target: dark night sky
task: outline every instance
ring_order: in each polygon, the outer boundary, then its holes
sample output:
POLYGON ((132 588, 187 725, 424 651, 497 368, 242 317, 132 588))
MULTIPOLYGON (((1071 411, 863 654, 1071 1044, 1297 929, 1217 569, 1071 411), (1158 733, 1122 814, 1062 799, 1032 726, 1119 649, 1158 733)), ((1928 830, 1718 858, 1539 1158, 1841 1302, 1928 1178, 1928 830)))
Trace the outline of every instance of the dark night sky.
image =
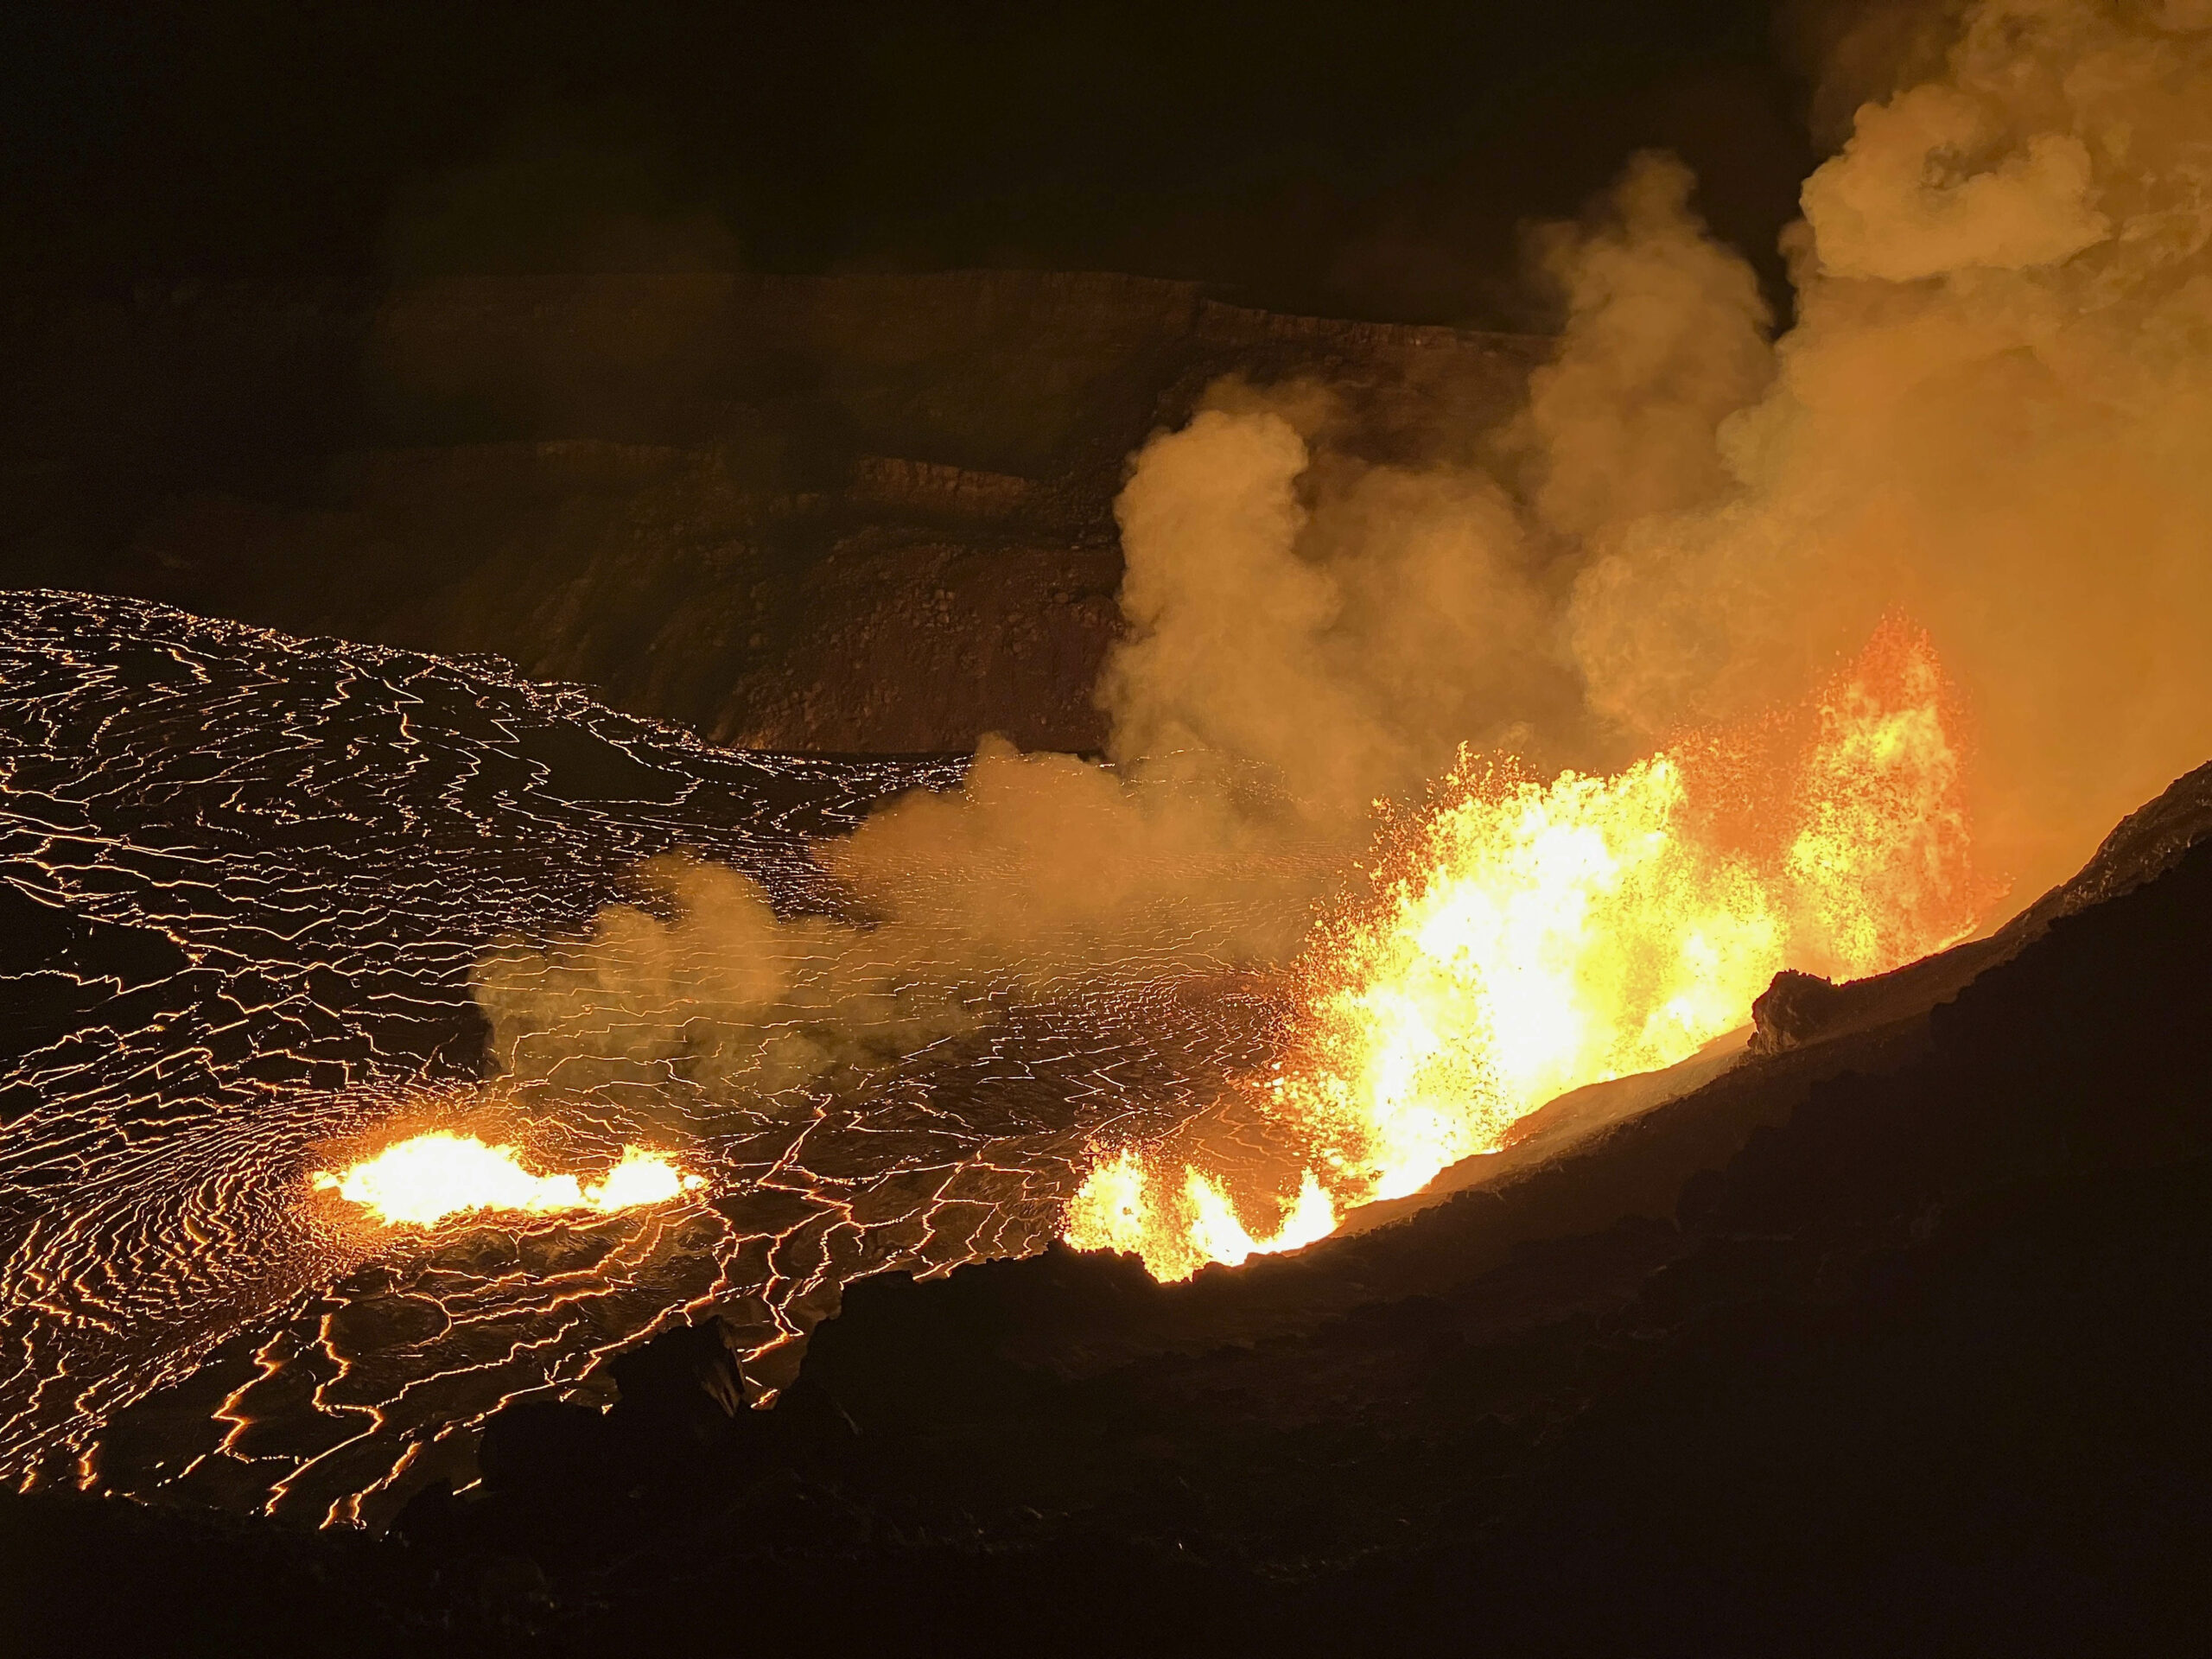
POLYGON ((1700 172, 1705 210, 1720 231, 1765 263, 1812 157, 1769 0, 1474 0, 1471 3, 1126 0, 1040 6, 1001 0, 745 3, 302 0, 16 0, 0 25, 0 249, 13 276, 104 286, 152 273, 349 279, 426 270, 624 268, 736 263, 766 270, 914 269, 985 264, 1113 269, 1211 281, 1261 304, 1385 318, 1512 321, 1516 226, 1575 212, 1638 145, 1674 147, 1700 172))

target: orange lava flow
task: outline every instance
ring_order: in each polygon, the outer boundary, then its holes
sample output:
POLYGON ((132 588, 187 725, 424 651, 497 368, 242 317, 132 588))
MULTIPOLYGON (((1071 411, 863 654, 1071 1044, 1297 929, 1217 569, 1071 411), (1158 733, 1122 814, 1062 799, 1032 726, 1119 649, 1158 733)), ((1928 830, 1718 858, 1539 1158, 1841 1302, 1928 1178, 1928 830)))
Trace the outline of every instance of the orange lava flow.
POLYGON ((683 1173, 662 1154, 630 1146, 602 1180, 587 1186, 575 1175, 535 1175, 523 1166, 513 1148, 439 1130, 404 1140, 340 1173, 317 1172, 312 1185, 362 1206, 387 1225, 431 1226, 453 1215, 484 1211, 550 1213, 580 1211, 607 1213, 666 1202, 703 1185, 703 1177, 683 1173))
POLYGON ((1066 1236, 1077 1248, 1135 1251, 1160 1279, 1313 1242, 1352 1205, 1417 1192, 1451 1162, 1496 1149, 1516 1119, 1576 1087, 1675 1064, 1747 1021, 1751 1001, 1785 965, 1846 979, 1883 971, 1971 936, 1994 890, 1974 874, 1956 741, 1939 663, 1924 633, 1895 620, 1880 629, 1856 664, 1800 709, 1736 731, 1694 735, 1608 777, 1566 772, 1541 783, 1512 764, 1463 759, 1383 858, 1368 902, 1321 931, 1300 965, 1303 1011, 1262 1106, 1298 1183, 1295 1196, 1274 1195, 1275 1224, 1258 1236, 1240 1221, 1218 1179, 1187 1164, 1179 1175, 1126 1150, 1096 1165, 1068 1209, 1066 1236))

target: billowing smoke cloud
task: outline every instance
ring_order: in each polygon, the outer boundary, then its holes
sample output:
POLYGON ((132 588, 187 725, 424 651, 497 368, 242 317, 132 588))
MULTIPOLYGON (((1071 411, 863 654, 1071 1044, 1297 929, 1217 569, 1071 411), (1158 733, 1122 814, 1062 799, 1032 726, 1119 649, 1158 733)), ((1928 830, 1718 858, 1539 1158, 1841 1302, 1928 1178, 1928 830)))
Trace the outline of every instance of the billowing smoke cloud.
POLYGON ((1704 505, 1598 526, 1570 607, 1571 638, 1596 708, 1643 731, 1738 711, 1784 694, 1895 605, 1928 626, 1971 702, 1986 855, 2030 893, 2075 863, 2111 823, 2212 747, 2212 7, 2099 4, 2076 0, 1991 0, 1964 13, 1937 75, 1859 109, 1849 140, 1806 184, 1797 245, 1798 325, 1778 345, 1774 385, 1719 429, 1728 485, 1704 505))
POLYGON ((655 860, 639 873, 648 902, 602 910, 588 938, 550 950, 513 945, 479 964, 475 995, 493 1023, 494 1057, 507 1076, 585 1088, 681 1078, 715 1101, 751 1102, 804 1084, 855 1084, 921 1047, 990 1023, 1010 998, 1035 1001, 1283 957, 1297 945, 1332 868, 1276 792, 1237 789, 1219 772, 1166 779, 1116 774, 1066 754, 1024 755, 992 738, 981 746, 961 791, 941 795, 918 791, 888 804, 849 836, 816 849, 846 898, 842 914, 779 918, 760 887, 735 870, 678 858, 655 860))
POLYGON ((1771 319, 1748 264, 1705 235, 1688 207, 1694 179, 1672 157, 1648 153, 1633 159, 1613 195, 1613 218, 1592 227, 1550 226, 1537 238, 1542 266, 1567 299, 1568 319, 1556 359, 1532 377, 1527 426, 1541 457, 1531 505, 1541 522, 1567 537, 1585 537, 1624 520, 1693 505, 1719 493, 1726 479, 1715 435, 1719 423, 1762 392, 1772 378, 1771 319))
POLYGON ((1612 765, 1681 728, 1798 698, 1899 609, 1926 626, 1969 704, 1985 861, 2026 898, 2078 862, 2109 824, 2212 747, 2212 6, 1992 0, 1968 9, 1868 10, 1837 33, 1838 84, 1867 91, 1840 151, 1808 181, 1790 247, 1799 289, 1795 327, 1777 342, 1749 266, 1704 232, 1679 162, 1639 156, 1590 221, 1537 236, 1536 262, 1566 306, 1560 346, 1516 418, 1490 434, 1439 431, 1431 463, 1367 460, 1348 406, 1324 388, 1219 386, 1192 420, 1135 456, 1120 504, 1128 632, 1097 689, 1112 723, 1111 770, 987 743, 963 792, 900 801, 819 857, 852 895, 846 918, 785 921, 728 872, 663 871, 683 921, 617 910, 571 951, 487 964, 482 992, 511 1067, 580 1064, 575 1018, 747 1087, 860 1065, 990 1016, 992 995, 1043 995, 1122 970, 1281 961, 1368 839, 1376 801, 1414 797, 1462 746, 1514 751, 1536 769, 1612 765))
POLYGON ((1230 757, 1269 769, 1313 820, 1363 837, 1376 799, 1409 798, 1448 766, 1459 747, 1510 750, 1540 770, 1620 759, 1637 730, 1586 697, 1569 619, 1576 575, 1618 528, 1719 499, 1733 486, 1719 433, 1774 380, 1769 315, 1747 264, 1711 239, 1688 207, 1694 181, 1677 161, 1639 156, 1591 224, 1550 227, 1536 238, 1538 267, 1565 298, 1567 320, 1554 360, 1532 376, 1526 409, 1483 444, 1439 433, 1437 452, 1484 454, 1415 465, 1366 462, 1344 409, 1314 388, 1222 386, 1185 430, 1156 438, 1137 458, 1118 507, 1128 571, 1122 598, 1133 637, 1111 659, 1101 689, 1117 761, 1142 768, 1169 754, 1230 757))
POLYGON ((1374 801, 1413 791, 1449 763, 1459 745, 1527 742, 1573 715, 1573 687, 1554 653, 1541 560, 1503 488, 1478 472, 1363 465, 1323 447, 1330 406, 1300 387, 1271 399, 1230 385, 1182 431, 1157 438, 1139 456, 1118 505, 1127 567, 1122 601, 1133 633, 1109 661, 1099 695, 1113 720, 1112 755, 1134 772, 1249 763, 1278 780, 1312 823, 1363 840, 1374 801))

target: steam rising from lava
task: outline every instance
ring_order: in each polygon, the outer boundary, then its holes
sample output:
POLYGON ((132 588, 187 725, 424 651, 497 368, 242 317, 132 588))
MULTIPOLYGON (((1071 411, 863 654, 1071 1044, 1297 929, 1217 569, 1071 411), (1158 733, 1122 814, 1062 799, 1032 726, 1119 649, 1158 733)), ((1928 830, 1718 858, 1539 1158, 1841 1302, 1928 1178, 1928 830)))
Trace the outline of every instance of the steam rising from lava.
POLYGON ((1590 221, 1538 237, 1539 264, 1566 300, 1566 330, 1516 419, 1491 430, 1437 422, 1416 452, 1374 442, 1357 394, 1227 383, 1136 457, 1119 504, 1129 632, 1100 682, 1114 770, 986 743, 960 794, 904 800, 817 857, 846 893, 845 919, 780 919, 735 876, 662 871, 677 919, 616 911, 571 951, 510 953, 480 981, 509 1069, 590 1066, 575 1019, 740 1089, 849 1072, 1033 998, 1123 974, 1289 968, 1300 1007, 1260 1106, 1282 1154, 1255 1233, 1204 1158, 1108 1145, 1071 1218, 1084 1243, 1142 1243, 1162 1272, 1306 1241, 1345 1203, 1416 1185, 1562 1088, 1679 1058, 1741 1020, 1777 967, 1863 975, 1949 942, 1988 917, 1994 870, 2030 893, 2076 862, 2109 822, 2212 749, 2212 16, 2201 4, 1986 0, 1910 35, 1885 73, 1872 28, 1845 30, 1837 57, 1878 94, 1804 190, 1805 221, 1790 233, 1797 320, 1780 341, 1745 263, 1704 233, 1678 162, 1642 156, 1590 221), (1370 895, 1351 891, 1377 802, 1399 803, 1370 895), (1961 710, 1972 716, 1976 766, 1962 766, 1961 710), (1314 907, 1338 918, 1300 951, 1314 907))
MULTIPOLYGON (((1306 969, 1323 982, 1273 1089, 1270 1119, 1318 1152, 1323 1183, 1355 1199, 1414 1184, 1560 1087, 1676 1056, 1735 1020, 1767 970, 1785 962, 1864 974, 1947 942, 1990 899, 1965 858, 1972 823, 1981 861, 2032 891, 2078 861, 2106 824, 2212 748, 2212 16, 2202 8, 1992 0, 1959 13, 1955 33, 1858 113, 1850 141, 1805 186, 1806 221, 1792 233, 1798 323, 1770 352, 1751 275, 1688 217, 1689 177, 1668 158, 1639 157, 1597 221, 1541 238, 1543 264, 1566 290, 1569 323, 1554 364, 1534 377, 1527 413, 1477 467, 1442 464, 1418 486, 1427 499, 1484 474, 1517 484, 1516 512, 1488 520, 1482 543, 1517 638, 1554 643, 1580 704, 1544 711, 1541 676, 1510 677, 1491 709, 1531 723, 1504 747, 1600 770, 1544 786, 1485 766, 1454 780, 1416 838, 1423 859, 1387 875, 1383 923, 1322 945, 1306 969), (1965 783, 1939 696, 1830 698, 1784 853, 1757 875, 1700 848, 1679 816, 1697 800, 1677 734, 1785 708, 1894 608, 1925 623, 1975 721, 1978 766, 1965 783), (1592 986, 1581 939, 1601 914, 1605 970, 1645 982, 1592 986), (1544 868, 1550 846, 1584 847, 1598 881, 1544 868), (1929 755, 1902 794, 1885 753, 1929 755), (1662 754, 1621 770, 1602 757, 1611 743, 1662 754), (1516 936, 1516 908, 1535 910, 1535 942, 1516 936), (1643 868, 1668 869, 1667 893, 1649 893, 1643 868), (1852 848, 1914 851, 1868 865, 1852 848)), ((1289 402, 1230 418, 1303 423, 1297 575, 1279 588, 1325 654, 1338 613, 1300 587, 1370 568, 1408 518, 1349 544, 1314 535, 1378 470, 1329 462, 1330 429, 1289 402)), ((1142 1248, 1159 1271, 1183 1271, 1211 1255, 1190 1179, 1167 1148, 1149 1185, 1122 1159, 1101 1168, 1071 1213, 1077 1238, 1142 1248)), ((1322 704, 1279 702, 1314 775, 1338 735, 1369 758, 1393 751, 1322 704)), ((1278 1188, 1255 1207, 1306 1209, 1278 1188)), ((1844 41, 1863 74, 1868 33, 1844 41)))
POLYGON ((1874 67, 1883 13, 1846 33, 1835 55, 1870 92, 1844 147, 1805 183, 1805 222, 1791 234, 1798 322, 1776 347, 1772 385, 1714 427, 1723 479, 1696 502, 1591 525, 1567 618, 1573 649, 1597 709, 1643 733, 1738 715, 1785 697, 1893 605, 1927 626, 1976 714, 1980 760, 1977 806, 1987 856, 2032 891, 2065 873, 2108 823, 2212 749, 2212 16, 2202 3, 2093 4, 2082 0, 1987 0, 1958 12, 1947 38, 1922 30, 1902 62, 1874 67))
POLYGON ((1605 778, 1566 772, 1545 785, 1506 764, 1466 757, 1389 849, 1372 899, 1320 931, 1300 967, 1306 1007, 1258 1107, 1279 1154, 1305 1165, 1274 1230, 1255 1238, 1236 1217, 1220 1177, 1167 1151, 1147 1161, 1126 1153, 1097 1166, 1070 1209, 1071 1242, 1137 1252, 1161 1278, 1306 1243, 1329 1230, 1342 1206, 1410 1193, 1460 1157, 1496 1149, 1512 1122, 1549 1099, 1584 1084, 1674 1064, 1735 1027, 1777 969, 1792 962, 1853 975, 1886 969, 1966 937, 1990 891, 1974 876, 1959 804, 1960 760, 1944 720, 1941 677, 1925 636, 1894 620, 1800 719, 1694 737, 1605 778))

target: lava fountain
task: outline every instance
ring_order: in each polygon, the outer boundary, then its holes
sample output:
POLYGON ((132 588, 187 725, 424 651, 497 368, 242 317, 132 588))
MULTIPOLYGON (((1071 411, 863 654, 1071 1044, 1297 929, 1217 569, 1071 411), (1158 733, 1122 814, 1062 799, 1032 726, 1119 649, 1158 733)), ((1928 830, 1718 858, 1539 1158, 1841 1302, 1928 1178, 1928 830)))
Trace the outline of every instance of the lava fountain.
POLYGON ((1387 832, 1370 893, 1323 929, 1298 966, 1301 1008, 1275 1075, 1260 1086, 1260 1109, 1296 1190, 1274 1199, 1274 1225, 1256 1233, 1238 1217, 1219 1176, 1125 1149, 1097 1163, 1068 1209, 1067 1237, 1079 1248, 1135 1251, 1161 1279, 1313 1242, 1351 1205, 1415 1192, 1454 1160, 1496 1149, 1517 1118, 1581 1085, 1674 1065, 1747 1020, 1751 1001, 1785 965, 1847 978, 1882 971, 1967 938, 1998 890, 1974 874, 1954 712, 1937 657, 1925 632, 1895 618, 1883 624, 1856 663, 1800 708, 1732 730, 1694 734, 1608 777, 1567 772, 1542 783, 1511 762, 1462 758, 1421 812, 1387 832))
POLYGON ((664 1203, 703 1186, 703 1177, 683 1172, 664 1155, 632 1145, 601 1180, 588 1185, 574 1174, 536 1174, 524 1166, 514 1148, 443 1131, 431 1131, 401 1141, 340 1173, 317 1172, 311 1185, 363 1207, 385 1224, 429 1227, 454 1215, 486 1211, 547 1213, 588 1211, 604 1214, 664 1203))

